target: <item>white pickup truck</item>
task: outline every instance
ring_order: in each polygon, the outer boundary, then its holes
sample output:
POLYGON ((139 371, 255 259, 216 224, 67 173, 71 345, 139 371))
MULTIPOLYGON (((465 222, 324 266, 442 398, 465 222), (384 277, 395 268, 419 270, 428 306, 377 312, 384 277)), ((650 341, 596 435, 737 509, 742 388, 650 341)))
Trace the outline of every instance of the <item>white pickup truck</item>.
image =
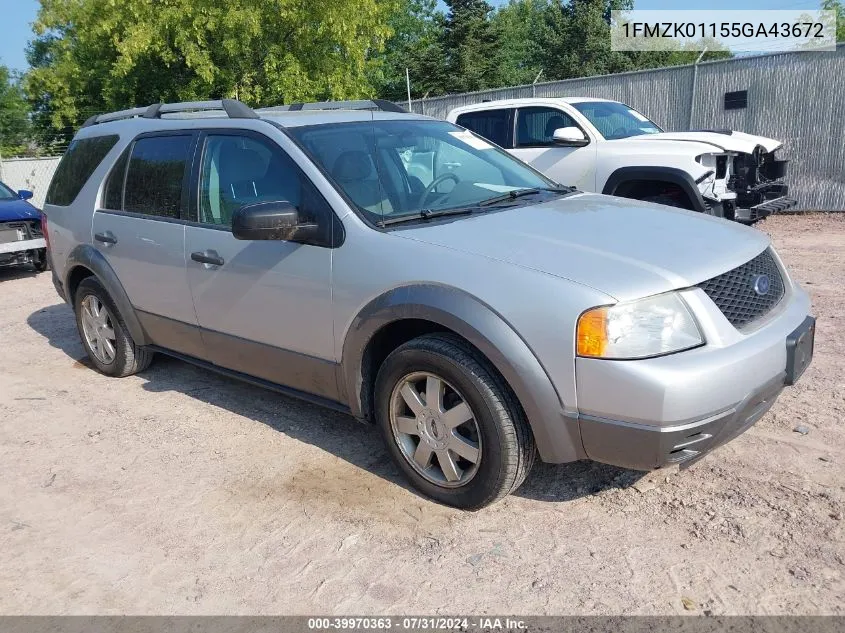
POLYGON ((685 132, 666 132, 638 111, 622 103, 603 99, 571 97, 567 98, 533 98, 490 101, 451 110, 446 118, 495 143, 558 182, 589 191, 649 201, 698 211, 750 224, 772 213, 794 207, 797 202, 788 196, 788 187, 783 181, 788 161, 776 158, 775 153, 782 145, 780 141, 727 130, 704 130, 685 132))

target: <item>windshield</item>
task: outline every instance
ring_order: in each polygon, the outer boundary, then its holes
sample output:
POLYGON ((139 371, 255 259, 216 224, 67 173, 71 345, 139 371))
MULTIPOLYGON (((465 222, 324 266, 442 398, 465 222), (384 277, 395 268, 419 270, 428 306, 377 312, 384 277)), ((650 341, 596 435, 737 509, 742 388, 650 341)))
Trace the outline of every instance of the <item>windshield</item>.
POLYGON ((446 122, 418 120, 371 121, 288 128, 290 132, 370 222, 394 223, 403 217, 444 215, 448 210, 466 209, 515 190, 536 189, 544 191, 555 188, 555 183, 473 133, 446 122))
POLYGON ((19 199, 18 194, 2 183, 0 183, 0 200, 19 199))
POLYGON ((606 140, 614 140, 638 135, 659 133, 663 130, 640 113, 626 105, 618 102, 596 101, 592 102, 578 102, 570 104, 588 119, 606 140))

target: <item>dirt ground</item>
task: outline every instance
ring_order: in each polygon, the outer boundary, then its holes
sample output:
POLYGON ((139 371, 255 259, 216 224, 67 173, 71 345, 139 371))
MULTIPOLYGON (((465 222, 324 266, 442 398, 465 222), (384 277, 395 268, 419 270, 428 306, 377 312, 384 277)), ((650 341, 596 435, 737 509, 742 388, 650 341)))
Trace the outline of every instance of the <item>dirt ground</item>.
POLYGON ((815 361, 797 386, 785 391, 772 411, 751 430, 684 471, 662 471, 647 475, 586 462, 562 466, 539 465, 518 493, 484 511, 469 514, 432 504, 407 488, 387 458, 376 432, 352 419, 223 378, 175 360, 160 358, 142 375, 117 380, 103 377, 86 366, 70 308, 56 296, 49 275, 0 270, 0 613, 5 614, 538 614, 775 614, 844 614, 845 589, 845 327, 845 216, 776 217, 762 223, 796 278, 810 290, 818 323, 815 361))

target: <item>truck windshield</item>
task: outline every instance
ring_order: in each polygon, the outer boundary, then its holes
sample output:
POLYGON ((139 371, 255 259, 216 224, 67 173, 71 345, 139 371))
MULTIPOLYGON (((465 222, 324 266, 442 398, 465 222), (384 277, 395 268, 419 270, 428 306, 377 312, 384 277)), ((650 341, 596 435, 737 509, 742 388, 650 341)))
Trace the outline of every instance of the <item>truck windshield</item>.
POLYGON ((444 217, 446 210, 474 208, 479 213, 493 207, 478 204, 517 190, 535 190, 538 200, 559 194, 556 184, 528 166, 473 133, 446 122, 418 120, 369 121, 296 127, 287 129, 341 191, 371 223, 387 225, 399 223, 402 217, 444 217))
POLYGON ((618 102, 595 101, 571 103, 571 105, 587 118, 606 140, 614 140, 638 135, 658 133, 663 130, 642 114, 626 105, 618 102))

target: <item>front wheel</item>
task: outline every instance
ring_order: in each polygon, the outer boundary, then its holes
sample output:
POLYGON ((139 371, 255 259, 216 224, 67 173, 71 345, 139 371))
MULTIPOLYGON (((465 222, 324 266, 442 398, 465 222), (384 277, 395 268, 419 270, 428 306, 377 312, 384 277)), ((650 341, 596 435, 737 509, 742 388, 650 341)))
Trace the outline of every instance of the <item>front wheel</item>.
POLYGON ((442 503, 464 509, 479 509, 500 499, 520 486, 529 472, 536 454, 533 437, 523 412, 507 385, 484 357, 458 336, 437 333, 416 338, 394 350, 386 359, 378 373, 375 391, 376 417, 389 453, 407 478, 420 491, 442 503))

